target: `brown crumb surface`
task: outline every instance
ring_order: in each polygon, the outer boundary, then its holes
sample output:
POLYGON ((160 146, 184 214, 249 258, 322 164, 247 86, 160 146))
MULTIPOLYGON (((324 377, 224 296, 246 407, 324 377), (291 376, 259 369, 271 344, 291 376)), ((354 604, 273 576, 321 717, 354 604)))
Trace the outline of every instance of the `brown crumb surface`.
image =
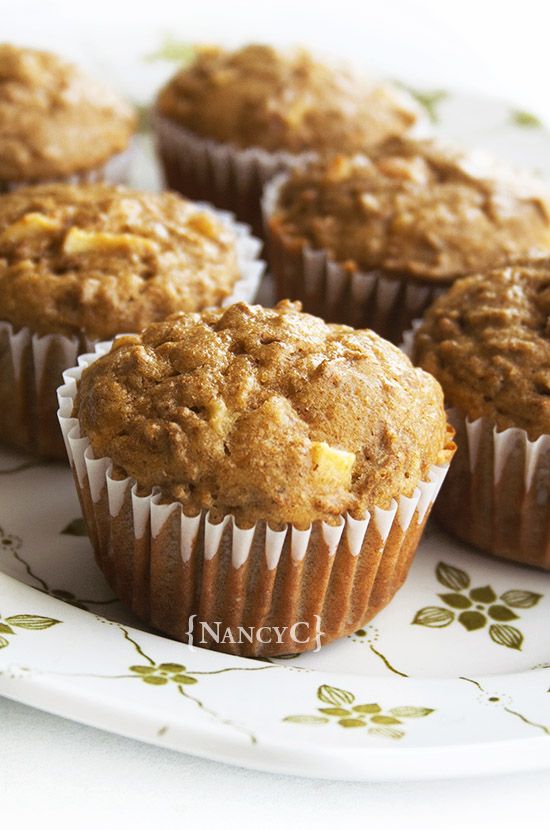
POLYGON ((160 92, 157 101, 158 112, 202 136, 242 147, 260 147, 269 151, 286 150, 291 152, 316 151, 354 152, 408 130, 417 119, 418 107, 410 96, 392 85, 356 74, 346 67, 323 64, 303 49, 281 53, 270 46, 252 44, 235 51, 212 47, 199 49, 193 63, 179 71, 160 92))
POLYGON ((347 511, 360 518, 374 505, 388 507, 392 497, 411 493, 432 464, 448 460, 446 423, 440 386, 430 375, 412 366, 406 355, 371 331, 324 323, 321 319, 301 313, 298 305, 283 300, 274 310, 239 302, 225 310, 208 310, 198 314, 175 314, 170 320, 150 325, 141 335, 119 339, 108 353, 83 372, 74 409, 97 457, 110 456, 118 473, 132 475, 146 493, 157 484, 166 500, 180 500, 187 515, 208 507, 216 517, 232 513, 241 527, 263 519, 276 526, 289 522, 305 528, 316 518, 331 522, 347 511))
POLYGON ((434 375, 442 385, 448 404, 460 409, 472 420, 485 415, 494 420, 500 430, 510 427, 519 427, 527 431, 532 440, 550 431, 550 259, 542 258, 461 279, 431 307, 415 337, 415 362, 434 375))
POLYGON ((221 301, 230 294, 239 275, 234 235, 216 219, 181 197, 170 193, 152 194, 109 185, 57 185, 24 188, 0 197, 0 319, 9 321, 17 328, 27 326, 39 333, 84 334, 91 339, 109 338, 118 333, 138 331, 150 322, 161 319, 178 310, 198 310, 221 301))
POLYGON ((458 276, 507 263, 512 259, 550 250, 550 188, 535 179, 497 164, 484 155, 460 150, 453 145, 436 140, 392 140, 369 156, 337 157, 312 163, 302 170, 295 170, 283 186, 270 225, 273 233, 318 249, 325 249, 336 261, 344 263, 351 269, 382 269, 387 273, 407 274, 426 281, 449 282, 458 276))
POLYGON ((72 64, 49 52, 0 44, 0 181, 30 181, 40 179, 52 179, 95 168, 127 147, 135 126, 135 115, 131 107, 120 99, 110 90, 72 64))

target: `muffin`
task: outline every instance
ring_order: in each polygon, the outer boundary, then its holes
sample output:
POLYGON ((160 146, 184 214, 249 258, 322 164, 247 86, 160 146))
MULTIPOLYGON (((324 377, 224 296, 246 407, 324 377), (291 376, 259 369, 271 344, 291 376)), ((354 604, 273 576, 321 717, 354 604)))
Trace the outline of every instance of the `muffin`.
POLYGON ((150 194, 106 184, 73 185, 51 184, 19 189, 0 197, 0 436, 8 445, 48 457, 66 457, 56 415, 56 391, 65 369, 75 364, 77 355, 90 350, 95 342, 139 329, 178 310, 195 311, 210 306, 253 297, 264 265, 256 259, 260 243, 250 236, 246 227, 232 222, 228 216, 217 217, 174 194, 150 194))
POLYGON ((136 122, 134 111, 104 86, 88 76, 75 66, 52 53, 0 43, 0 192, 12 190, 23 185, 52 181, 78 182, 107 180, 122 181, 125 177, 128 160, 127 149, 132 137, 136 122))
POLYGON ((370 155, 341 156, 312 163, 268 184, 264 204, 271 268, 276 281, 278 298, 293 295, 302 301, 305 309, 332 321, 370 327, 397 344, 413 319, 422 315, 426 307, 459 276, 505 264, 515 258, 550 251, 550 190, 540 182, 497 164, 483 154, 466 152, 438 140, 390 140, 370 155))
POLYGON ((192 198, 204 199, 235 212, 238 217, 252 225, 257 232, 262 231, 260 203, 262 184, 277 172, 312 154, 342 152, 353 153, 409 130, 419 117, 418 105, 408 94, 386 83, 362 76, 343 66, 330 66, 317 60, 304 49, 282 53, 267 45, 249 45, 234 52, 219 48, 198 48, 194 62, 179 71, 159 93, 155 107, 154 120, 160 157, 168 185, 192 198))
POLYGON ((314 649, 319 628, 323 644, 355 631, 389 602, 405 578, 430 509, 454 449, 439 385, 431 376, 414 367, 403 353, 371 332, 327 324, 286 301, 271 309, 239 303, 220 309, 178 314, 147 327, 140 335, 117 338, 109 352, 83 356, 79 368, 65 373, 66 385, 59 390, 60 418, 84 514, 98 561, 120 599, 142 619, 170 636, 184 641, 193 623, 196 644, 251 656, 283 654, 314 649), (273 630, 281 626, 280 638, 260 643, 258 631, 273 630), (236 641, 217 642, 217 628, 231 630, 236 641), (239 627, 252 632, 252 641, 239 640, 239 627))
POLYGON ((441 383, 450 412, 449 416, 457 431, 458 450, 438 503, 437 517, 441 524, 453 534, 488 553, 550 570, 550 344, 548 322, 550 311, 550 259, 539 258, 461 279, 430 308, 416 334, 413 351, 414 361, 435 376, 441 383))

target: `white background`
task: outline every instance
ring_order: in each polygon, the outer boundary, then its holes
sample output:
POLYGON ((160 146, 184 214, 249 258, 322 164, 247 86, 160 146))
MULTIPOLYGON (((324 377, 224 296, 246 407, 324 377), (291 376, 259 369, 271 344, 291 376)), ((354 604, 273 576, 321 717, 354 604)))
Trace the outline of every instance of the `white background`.
MULTIPOLYGON (((377 785, 313 781, 250 772, 200 760, 106 734, 0 699, 0 827, 101 827, 111 827, 115 819, 124 828, 163 826, 222 827, 320 827, 345 823, 348 827, 468 829, 547 826, 550 798, 550 772, 473 780, 377 785)), ((256 39, 282 43, 306 43, 319 50, 349 57, 386 75, 433 88, 454 87, 494 94, 550 120, 550 4, 545 0, 456 0, 366 0, 362 2, 313 0, 150 0, 146 4, 100 0, 0 0, 0 39, 58 50, 97 71, 135 101, 147 101, 172 67, 161 65, 143 76, 137 63, 128 73, 128 54, 147 54, 167 32, 185 41, 234 42, 256 39)))

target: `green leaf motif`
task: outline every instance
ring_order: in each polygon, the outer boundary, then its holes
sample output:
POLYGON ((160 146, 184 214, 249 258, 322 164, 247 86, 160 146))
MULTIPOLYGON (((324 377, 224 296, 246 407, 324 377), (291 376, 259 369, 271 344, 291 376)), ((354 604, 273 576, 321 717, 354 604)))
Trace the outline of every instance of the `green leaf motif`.
POLYGON ((456 609, 466 609, 471 607, 472 603, 470 599, 464 595, 459 593, 447 593, 437 595, 448 605, 456 609))
POLYGON ((495 593, 490 586, 485 586, 477 588, 470 590, 470 597, 476 602, 487 604, 493 603, 497 598, 495 593))
POLYGON ((88 536, 87 531, 85 523, 83 517, 78 517, 70 522, 65 526, 61 532, 61 534, 67 535, 78 536, 88 536))
POLYGON ((318 699, 325 703, 335 706, 346 705, 351 705, 355 699, 355 695, 348 691, 328 685, 323 685, 318 688, 317 693, 318 699))
POLYGON ((187 42, 180 41, 168 35, 161 45, 159 49, 145 57, 145 62, 152 62, 160 60, 174 62, 180 64, 190 63, 195 57, 197 52, 196 47, 187 42))
POLYGON ((339 725, 345 728, 350 728, 365 727, 367 722, 361 719, 357 718, 346 717, 348 718, 343 718, 338 721, 339 725))
POLYGON ((329 722, 329 718, 325 717, 316 716, 308 715, 291 715, 283 718, 283 722, 311 725, 319 725, 324 724, 329 722))
POLYGON ((440 562, 436 568, 436 577, 441 584, 453 591, 459 591, 468 588, 470 584, 470 579, 467 573, 460 569, 442 562, 440 562))
POLYGON ((11 627, 1 622, 0 623, 0 633, 7 634, 13 634, 15 633, 11 627))
POLYGON ((143 681, 151 685, 155 685, 159 686, 168 684, 168 679, 157 675, 152 674, 150 675, 143 675, 142 678, 143 681))
POLYGON ((405 735, 405 732, 394 727, 388 726, 380 726, 374 727, 368 729, 369 734, 377 736, 385 737, 397 740, 401 738, 405 735))
POLYGON ((370 714, 375 714, 381 712, 381 707, 376 703, 371 704, 360 704, 353 707, 353 710, 359 713, 370 714))
POLYGON ((7 647, 9 645, 9 641, 4 637, 1 637, 0 635, 0 649, 3 648, 7 647))
POLYGON ((403 84, 399 84, 412 95, 425 110, 429 118, 432 123, 437 123, 439 119, 439 115, 437 109, 439 104, 448 97, 448 93, 442 89, 434 90, 421 90, 413 88, 403 84))
POLYGON ((162 671, 166 671, 176 673, 184 672, 186 668, 184 665, 172 663, 162 663, 158 665, 157 669, 162 671))
POLYGON ((542 127, 542 122, 537 116, 530 112, 523 110, 512 110, 510 117, 512 123, 523 128, 538 128, 542 127))
POLYGON ((418 611, 413 620, 412 624, 420 625, 433 628, 440 628, 445 627, 451 624, 455 617, 453 612, 441 607, 429 606, 418 611))
POLYGON ((511 609, 503 605, 497 605, 491 605, 488 610, 488 615, 493 619, 497 621, 504 622, 510 621, 516 619, 518 619, 518 615, 514 613, 511 609))
POLYGON ((62 622, 56 619, 34 615, 22 614, 20 615, 16 615, 6 618, 6 622, 13 626, 24 629, 33 630, 43 630, 62 622))
POLYGON ((459 622, 469 631, 474 631, 484 627, 486 623, 486 619, 485 615, 477 611, 465 611, 460 614, 458 618, 459 622))
POLYGON ((543 596, 537 593, 524 590, 517 590, 510 590, 501 595, 502 601, 512 608, 529 608, 535 606, 543 596))
POLYGON ((389 710, 392 715, 399 718, 414 718, 425 717, 432 713, 434 709, 425 707, 405 706, 401 706, 399 707, 394 707, 389 710))
POLYGON ((173 676, 172 680, 177 683, 181 685, 194 685, 199 681, 195 678, 187 675, 178 675, 173 676))
POLYGON ((332 716, 344 717, 352 714, 350 710, 338 707, 324 707, 317 710, 322 713, 327 715, 332 716))
POLYGON ((402 722, 394 717, 386 715, 374 715, 371 719, 371 723, 391 725, 392 724, 398 724, 402 722))
POLYGON ((492 640, 496 643, 515 650, 520 650, 523 642, 523 635, 519 630, 512 626, 503 624, 492 624, 489 629, 489 633, 492 640))
POLYGON ((144 674, 142 675, 150 674, 156 671, 155 667, 151 665, 134 665, 129 667, 129 671, 139 674, 144 674))

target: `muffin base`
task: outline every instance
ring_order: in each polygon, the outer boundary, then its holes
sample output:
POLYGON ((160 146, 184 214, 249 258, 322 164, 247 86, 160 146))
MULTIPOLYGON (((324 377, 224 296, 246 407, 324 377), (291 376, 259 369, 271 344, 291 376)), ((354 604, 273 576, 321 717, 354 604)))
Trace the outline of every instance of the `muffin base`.
MULTIPOLYGON (((77 355, 92 351, 97 341, 85 336, 69 336, 55 333, 41 336, 26 326, 16 331, 9 322, 0 320, 0 441, 19 450, 50 459, 66 459, 66 453, 57 417, 57 402, 56 391, 62 381, 63 371, 77 364, 77 355)), ((223 306, 239 301, 253 302, 266 264, 258 258, 262 243, 250 234, 248 226, 236 222, 230 213, 214 211, 215 215, 235 233, 241 277, 234 285, 232 294, 224 299, 223 306)))
POLYGON ((294 154, 284 151, 272 153, 260 148, 242 148, 202 137, 153 111, 152 123, 156 141, 157 151, 167 186, 192 199, 208 201, 218 207, 232 211, 240 220, 249 224, 258 236, 263 236, 263 225, 261 213, 261 199, 264 184, 277 174, 311 158, 312 153, 294 154))
POLYGON ((456 430, 458 450, 440 495, 434 514, 442 527, 460 539, 487 553, 519 563, 550 570, 550 435, 542 435, 535 441, 530 441, 526 432, 518 427, 499 431, 491 419, 484 417, 472 421, 456 408, 447 413, 456 430))
POLYGON ((126 150, 111 157, 103 164, 94 168, 78 171, 70 175, 57 177, 50 179, 42 179, 15 181, 0 181, 0 194, 11 192, 24 187, 52 183, 59 183, 75 185, 104 182, 116 184, 123 184, 127 182, 133 153, 133 148, 131 144, 126 150))
POLYGON ((277 300, 287 298, 301 300, 304 311, 322 317, 328 322, 347 324, 357 328, 369 328, 394 343, 399 343, 405 331, 446 288, 447 284, 421 280, 409 274, 387 273, 381 270, 363 271, 336 261, 323 249, 314 249, 304 240, 290 239, 283 234, 272 219, 280 190, 288 175, 282 173, 267 184, 262 201, 262 208, 269 265, 275 284, 277 300))
MULTIPOLYGON (((362 521, 347 515, 340 516, 336 527, 317 520, 305 531, 292 526, 273 531, 264 521, 242 530, 230 515, 213 525, 206 510, 194 517, 185 517, 180 503, 163 503, 158 491, 142 496, 134 480, 113 478, 111 458, 96 459, 72 412, 78 381, 84 368, 109 347, 105 343, 96 354, 81 356, 78 367, 64 373, 65 385, 59 389, 59 417, 82 509, 98 563, 119 599, 145 622, 175 639, 188 642, 190 631, 202 633, 196 645, 249 657, 272 656, 308 651, 359 629, 390 601, 405 579, 432 506, 447 470, 447 465, 431 466, 427 481, 421 481, 411 497, 398 496, 387 510, 374 506, 362 521), (241 629, 252 632, 252 641, 241 639, 241 629), (231 632, 231 638, 219 641, 218 632, 231 632)), ((455 450, 449 434, 449 457, 455 450)))

